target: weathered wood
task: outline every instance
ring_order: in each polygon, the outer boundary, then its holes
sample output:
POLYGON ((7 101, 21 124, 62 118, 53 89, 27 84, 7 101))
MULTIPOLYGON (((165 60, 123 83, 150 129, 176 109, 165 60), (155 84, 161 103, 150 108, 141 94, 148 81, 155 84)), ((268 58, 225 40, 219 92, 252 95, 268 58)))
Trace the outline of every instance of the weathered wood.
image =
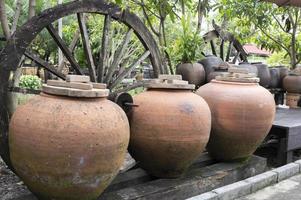
POLYGON ((65 43, 62 39, 58 34, 54 28, 50 23, 47 27, 48 32, 49 32, 53 39, 61 50, 66 58, 70 63, 71 65, 78 74, 84 74, 81 71, 79 64, 76 61, 73 56, 71 52, 65 43))
POLYGON ((116 79, 113 83, 109 85, 109 89, 112 89, 116 87, 128 74, 144 60, 150 55, 150 51, 147 51, 142 55, 129 67, 122 72, 116 79))
POLYGON ((107 84, 97 83, 91 83, 93 84, 93 88, 98 89, 106 89, 107 88, 107 84))
POLYGON ((224 47, 225 41, 222 39, 220 47, 220 57, 223 61, 224 59, 224 47))
POLYGON ((127 185, 124 188, 116 190, 117 186, 110 191, 110 186, 107 190, 98 200, 120 200, 143 199, 147 200, 158 199, 168 199, 181 200, 207 192, 217 188, 249 177, 264 172, 266 167, 266 159, 254 156, 250 160, 244 163, 219 163, 204 167, 192 167, 183 177, 176 179, 157 179, 139 184, 127 185))
MULTIPOLYGON (((77 30, 73 38, 73 39, 70 44, 69 47, 70 52, 73 54, 77 44, 80 38, 80 30, 77 30)), ((59 62, 58 70, 61 71, 62 71, 62 70, 64 66, 64 61, 60 63, 59 62)))
POLYGON ((73 75, 67 75, 66 77, 66 81, 69 82, 83 82, 85 83, 90 82, 90 78, 89 76, 73 75))
POLYGON ((107 97, 109 94, 109 90, 105 89, 98 89, 86 90, 70 88, 59 87, 46 85, 43 85, 42 90, 45 93, 49 94, 65 96, 74 97, 94 98, 103 97, 107 97))
POLYGON ((228 62, 230 59, 231 54, 233 46, 233 42, 231 41, 230 40, 229 44, 226 57, 225 61, 228 62))
POLYGON ((170 89, 187 90, 193 90, 195 89, 195 85, 191 84, 186 84, 180 83, 182 84, 172 83, 153 83, 151 82, 147 84, 146 85, 147 88, 153 88, 166 89, 170 89))
POLYGON ((51 86, 60 87, 71 88, 75 89, 88 90, 92 90, 93 88, 93 87, 92 83, 86 83, 74 82, 70 82, 55 80, 48 80, 47 83, 47 85, 51 86))
POLYGON ((96 82, 96 75, 95 66, 94 62, 91 48, 90 44, 89 37, 86 25, 85 18, 83 13, 77 13, 77 16, 80 30, 85 54, 87 60, 90 77, 92 82, 96 82))
POLYGON ((28 51, 27 50, 24 54, 26 57, 32 60, 37 63, 37 64, 43 68, 44 68, 55 75, 64 80, 65 80, 65 75, 60 72, 53 66, 48 63, 42 59, 28 51))
POLYGON ((232 62, 234 65, 240 56, 240 52, 237 52, 237 53, 234 58, 232 62))
POLYGON ((210 41, 210 42, 212 53, 213 55, 217 56, 215 45, 213 40, 210 41))
POLYGON ((111 17, 108 15, 105 16, 103 32, 102 43, 99 59, 98 72, 98 82, 100 83, 104 82, 104 76, 106 65, 106 64, 108 61, 108 52, 109 36, 111 24, 111 17))
POLYGON ((121 45, 118 49, 114 57, 114 60, 112 64, 109 68, 108 73, 106 75, 105 80, 104 82, 108 84, 109 84, 112 78, 112 76, 114 72, 118 67, 121 61, 127 47, 131 39, 131 38, 133 31, 134 30, 130 29, 125 36, 123 41, 121 45))
POLYGON ((182 75, 168 75, 162 74, 160 75, 159 75, 158 79, 163 80, 182 80, 182 75))

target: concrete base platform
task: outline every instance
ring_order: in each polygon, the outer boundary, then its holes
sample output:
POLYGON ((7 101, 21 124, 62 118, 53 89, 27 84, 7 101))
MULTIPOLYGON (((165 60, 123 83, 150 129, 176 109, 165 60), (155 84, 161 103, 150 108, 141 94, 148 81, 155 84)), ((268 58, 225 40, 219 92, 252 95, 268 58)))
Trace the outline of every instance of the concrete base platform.
POLYGON ((285 200, 283 199, 290 200, 300 200, 301 198, 301 175, 297 175, 281 182, 275 185, 267 187, 252 194, 238 199, 236 200, 285 200))

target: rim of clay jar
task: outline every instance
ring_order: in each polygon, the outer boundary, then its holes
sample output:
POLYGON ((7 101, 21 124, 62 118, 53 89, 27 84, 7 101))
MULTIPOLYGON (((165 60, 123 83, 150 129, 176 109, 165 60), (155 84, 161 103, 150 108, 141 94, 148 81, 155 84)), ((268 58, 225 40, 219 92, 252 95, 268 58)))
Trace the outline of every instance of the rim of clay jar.
POLYGON ((258 83, 253 83, 239 82, 224 81, 215 80, 215 79, 210 82, 215 83, 221 84, 236 85, 248 86, 252 85, 257 86, 260 84, 258 83))

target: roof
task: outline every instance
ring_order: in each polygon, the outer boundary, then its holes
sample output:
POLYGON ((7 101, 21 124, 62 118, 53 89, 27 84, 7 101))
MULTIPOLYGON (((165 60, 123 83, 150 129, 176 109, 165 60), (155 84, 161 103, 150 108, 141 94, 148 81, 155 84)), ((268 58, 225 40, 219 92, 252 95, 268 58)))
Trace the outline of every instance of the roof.
POLYGON ((252 44, 247 44, 243 46, 244 49, 248 56, 249 55, 256 55, 260 56, 267 57, 271 55, 271 52, 267 51, 268 50, 258 48, 256 45, 252 44))

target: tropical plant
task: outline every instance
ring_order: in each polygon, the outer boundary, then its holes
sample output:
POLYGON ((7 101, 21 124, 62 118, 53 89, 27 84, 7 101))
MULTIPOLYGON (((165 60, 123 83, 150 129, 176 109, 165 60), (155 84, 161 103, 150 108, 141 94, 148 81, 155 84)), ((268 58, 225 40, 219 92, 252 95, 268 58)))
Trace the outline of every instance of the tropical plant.
POLYGON ((42 84, 42 80, 38 77, 33 75, 24 75, 22 76, 21 76, 19 85, 20 87, 20 88, 36 90, 41 89, 42 84))
POLYGON ((278 7, 270 3, 251 0, 220 0, 219 7, 219 13, 222 17, 227 19, 231 32, 235 32, 243 43, 248 43, 250 42, 255 43, 260 46, 273 52, 285 52, 284 56, 290 58, 290 65, 294 68, 297 64, 301 62, 301 43, 299 39, 301 36, 300 32, 301 30, 301 12, 300 8, 286 7, 278 7))
POLYGON ((175 52, 175 56, 177 56, 177 61, 183 63, 193 63, 202 58, 202 53, 201 55, 203 45, 203 41, 202 38, 199 33, 194 30, 193 31, 194 25, 191 21, 191 17, 189 14, 187 17, 183 16, 181 20, 182 29, 181 34, 181 35, 175 42, 173 48, 175 52))

